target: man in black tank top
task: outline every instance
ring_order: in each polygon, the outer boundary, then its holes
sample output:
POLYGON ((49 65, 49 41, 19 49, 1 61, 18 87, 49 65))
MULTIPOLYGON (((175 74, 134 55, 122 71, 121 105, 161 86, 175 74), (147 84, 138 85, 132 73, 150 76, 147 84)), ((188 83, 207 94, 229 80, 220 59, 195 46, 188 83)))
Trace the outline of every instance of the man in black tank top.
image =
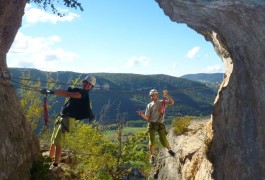
POLYGON ((54 161, 50 168, 51 169, 58 166, 61 159, 62 147, 65 140, 65 133, 71 131, 74 124, 75 120, 87 119, 92 120, 94 116, 91 110, 89 98, 89 91, 93 88, 96 83, 96 78, 93 76, 87 76, 83 81, 83 85, 82 89, 78 88, 68 88, 68 90, 62 90, 60 89, 47 91, 51 94, 70 98, 68 102, 64 106, 60 116, 58 116, 53 132, 51 139, 51 144, 49 156, 50 158, 54 158, 54 161))

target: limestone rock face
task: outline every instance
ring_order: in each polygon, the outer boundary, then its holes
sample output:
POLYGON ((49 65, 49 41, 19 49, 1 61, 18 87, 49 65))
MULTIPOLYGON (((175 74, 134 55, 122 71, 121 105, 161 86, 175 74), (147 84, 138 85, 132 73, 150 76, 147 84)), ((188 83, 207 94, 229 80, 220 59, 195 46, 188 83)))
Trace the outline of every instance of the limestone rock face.
POLYGON ((225 64, 225 79, 220 87, 218 95, 215 100, 212 125, 213 131, 213 142, 210 151, 210 159, 213 165, 213 175, 214 179, 265 179, 265 112, 265 46, 265 1, 259 0, 184 0, 156 0, 159 5, 167 16, 173 21, 179 23, 185 23, 212 43, 217 53, 225 64))
POLYGON ((0 130, 0 179, 3 180, 7 179, 14 180, 28 180, 30 176, 30 171, 33 160, 38 156, 39 150, 38 139, 34 136, 31 128, 27 122, 23 114, 15 88, 11 86, 8 78, 2 78, 3 72, 7 71, 6 60, 6 54, 10 47, 21 24, 22 17, 27 0, 0 0, 0 123, 1 121, 0 130))
POLYGON ((1 122, 0 131, 0 177, 1 180, 9 179, 16 180, 28 180, 30 175, 30 171, 33 160, 37 157, 39 150, 39 146, 37 138, 33 135, 32 130, 22 113, 18 97, 14 96, 15 92, 14 88, 8 86, 4 88, 0 84, 0 100, 1 104, 0 113, 1 122), (9 108, 2 108, 7 106, 9 108), (4 93, 7 91, 9 93, 4 93))
POLYGON ((209 151, 209 146, 211 142, 212 134, 211 121, 207 119, 203 120, 193 120, 186 133, 178 136, 176 136, 172 130, 169 132, 168 137, 172 148, 176 153, 176 157, 171 157, 168 153, 164 147, 160 152, 157 159, 157 163, 153 173, 151 174, 151 178, 157 179, 170 180, 188 180, 192 179, 203 180, 210 180, 212 179, 211 175, 213 170, 211 162, 207 158, 207 154, 209 151))

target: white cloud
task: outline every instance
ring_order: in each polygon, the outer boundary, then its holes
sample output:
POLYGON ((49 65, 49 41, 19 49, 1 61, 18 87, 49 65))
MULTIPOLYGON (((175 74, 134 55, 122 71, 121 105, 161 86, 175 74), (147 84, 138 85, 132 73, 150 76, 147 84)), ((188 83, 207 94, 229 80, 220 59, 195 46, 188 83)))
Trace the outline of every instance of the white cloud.
POLYGON ((128 60, 128 61, 126 65, 127 68, 130 68, 136 66, 144 66, 144 67, 148 66, 148 65, 150 61, 147 57, 143 56, 139 57, 134 57, 136 56, 132 57, 128 60))
POLYGON ((11 48, 9 52, 10 53, 14 54, 19 53, 32 53, 47 50, 49 50, 51 46, 57 42, 59 42, 61 41, 59 36, 40 37, 35 37, 27 36, 20 32, 18 32, 13 43, 11 48))
POLYGON ((200 49, 200 47, 196 46, 194 47, 190 50, 188 51, 187 56, 187 57, 191 59, 195 57, 198 53, 200 49))
POLYGON ((203 73, 223 73, 224 71, 224 67, 220 64, 216 64, 218 65, 209 66, 201 71, 203 73))
POLYGON ((60 48, 54 48, 53 46, 58 42, 60 42, 60 38, 58 36, 42 37, 35 37, 27 36, 19 32, 18 32, 13 44, 9 52, 8 51, 8 56, 7 60, 8 66, 15 67, 24 67, 33 68, 52 71, 63 70, 68 63, 72 63, 77 57, 76 53, 71 52, 67 52, 60 48))
POLYGON ((45 22, 49 22, 55 24, 58 22, 71 21, 74 19, 79 17, 80 16, 76 14, 68 11, 69 10, 63 10, 65 15, 66 16, 60 17, 54 14, 49 13, 41 9, 32 7, 31 5, 27 4, 25 10, 25 14, 23 17, 26 23, 32 23, 45 22))
POLYGON ((172 68, 176 68, 177 67, 177 63, 173 63, 172 66, 172 68))

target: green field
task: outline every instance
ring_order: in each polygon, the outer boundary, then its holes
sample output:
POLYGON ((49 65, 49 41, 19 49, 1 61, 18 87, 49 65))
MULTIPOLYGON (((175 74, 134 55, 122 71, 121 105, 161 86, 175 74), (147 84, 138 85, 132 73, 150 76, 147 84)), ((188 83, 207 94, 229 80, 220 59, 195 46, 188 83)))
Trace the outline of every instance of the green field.
MULTIPOLYGON (((124 127, 122 130, 122 134, 124 138, 125 136, 125 139, 128 135, 132 134, 135 134, 139 132, 147 132, 147 128, 145 127, 124 127)), ((117 130, 107 130, 102 133, 107 136, 107 138, 108 136, 110 140, 115 140, 117 135, 117 130)))

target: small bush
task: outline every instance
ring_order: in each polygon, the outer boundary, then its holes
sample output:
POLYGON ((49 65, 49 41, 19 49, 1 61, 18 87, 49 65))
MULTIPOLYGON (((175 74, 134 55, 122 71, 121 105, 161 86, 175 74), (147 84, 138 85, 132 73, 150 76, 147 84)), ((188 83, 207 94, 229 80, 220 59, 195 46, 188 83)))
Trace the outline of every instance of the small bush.
POLYGON ((174 119, 173 120, 172 125, 174 129, 175 130, 173 130, 176 135, 180 135, 183 134, 188 131, 188 127, 190 124, 190 122, 192 118, 192 116, 185 116, 183 117, 177 117, 174 119))
POLYGON ((51 162, 51 159, 47 156, 40 156, 38 159, 33 162, 32 167, 30 173, 31 171, 31 175, 30 180, 45 180, 49 179, 49 166, 51 162))

